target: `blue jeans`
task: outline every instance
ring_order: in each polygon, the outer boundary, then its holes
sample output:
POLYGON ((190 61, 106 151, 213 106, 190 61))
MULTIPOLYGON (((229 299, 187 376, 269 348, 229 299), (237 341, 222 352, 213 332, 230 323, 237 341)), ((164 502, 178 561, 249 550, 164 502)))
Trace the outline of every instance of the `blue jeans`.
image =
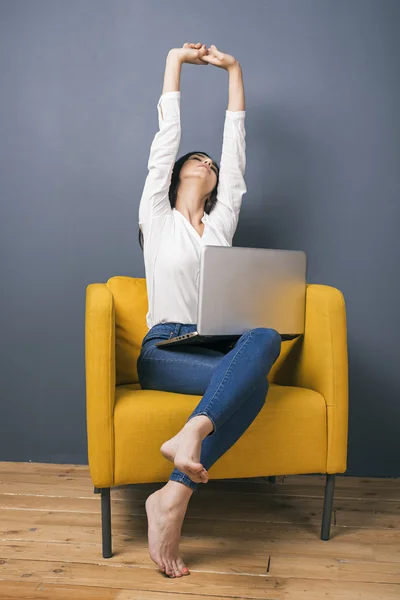
MULTIPOLYGON (((239 339, 212 343, 208 345, 183 345, 156 347, 155 342, 197 330, 197 325, 169 322, 157 324, 151 328, 143 339, 140 354, 137 361, 139 381, 142 388, 193 395, 202 395, 202 398, 187 420, 199 415, 206 415, 213 424, 213 431, 205 437, 202 443, 200 461, 207 470, 235 443, 248 428, 261 410, 265 402, 269 386, 267 375, 280 354, 282 338, 276 330, 269 328, 254 328, 242 334, 239 339)), ((184 473, 175 468, 168 479, 180 482, 196 491, 199 484, 193 481, 184 473)))

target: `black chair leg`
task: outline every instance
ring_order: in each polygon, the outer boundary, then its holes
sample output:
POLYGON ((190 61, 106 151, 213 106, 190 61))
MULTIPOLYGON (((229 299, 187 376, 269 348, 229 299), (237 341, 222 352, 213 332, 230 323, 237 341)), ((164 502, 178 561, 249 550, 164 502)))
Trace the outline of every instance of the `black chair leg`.
POLYGON ((323 511, 321 533, 321 540, 326 541, 330 539, 330 530, 332 518, 332 514, 334 494, 335 474, 327 474, 326 480, 323 511))
POLYGON ((97 494, 101 493, 101 489, 96 487, 94 487, 94 493, 97 494))
POLYGON ((112 557, 112 548, 111 525, 111 510, 110 491, 110 487, 106 488, 101 488, 101 507, 102 529, 102 548, 103 558, 108 558, 112 557))

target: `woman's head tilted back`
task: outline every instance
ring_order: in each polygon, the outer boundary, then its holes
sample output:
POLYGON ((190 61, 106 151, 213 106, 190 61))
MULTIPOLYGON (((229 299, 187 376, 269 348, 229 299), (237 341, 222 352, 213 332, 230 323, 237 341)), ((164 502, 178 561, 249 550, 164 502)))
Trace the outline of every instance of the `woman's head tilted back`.
MULTIPOLYGON (((171 182, 169 190, 169 199, 171 208, 175 207, 178 195, 181 199, 185 194, 192 193, 205 198, 204 203, 204 212, 210 214, 217 201, 217 191, 219 179, 219 167, 215 161, 205 152, 189 152, 178 159, 175 163, 172 171, 171 182), (206 167, 199 167, 202 163, 206 167)), ((139 227, 139 243, 143 251, 143 234, 139 227)))

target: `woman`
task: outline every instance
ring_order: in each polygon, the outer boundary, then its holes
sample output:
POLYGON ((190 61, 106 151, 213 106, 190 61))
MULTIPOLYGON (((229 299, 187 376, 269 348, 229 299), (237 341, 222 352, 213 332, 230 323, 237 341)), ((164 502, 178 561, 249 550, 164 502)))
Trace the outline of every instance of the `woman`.
POLYGON ((258 328, 246 332, 234 343, 225 342, 209 346, 187 346, 155 347, 157 341, 196 330, 199 266, 201 249, 204 244, 230 246, 236 229, 243 195, 247 191, 244 180, 245 162, 244 94, 241 66, 233 56, 221 52, 213 45, 207 49, 205 45, 185 43, 182 48, 172 49, 167 55, 163 91, 158 104, 159 129, 152 143, 148 165, 149 170, 139 207, 139 241, 144 243, 144 256, 149 307, 146 317, 149 330, 143 340, 137 363, 140 384, 143 389, 152 389, 203 396, 181 431, 161 446, 161 454, 176 465, 167 484, 148 497, 145 504, 148 521, 149 550, 152 559, 166 575, 173 577, 190 574, 179 554, 180 533, 189 500, 199 483, 208 483, 208 470, 240 437, 254 420, 264 405, 268 389, 267 375, 280 354, 282 337, 274 329, 258 328), (188 153, 175 162, 181 135, 180 110, 180 76, 182 63, 214 66, 227 70, 229 75, 229 103, 226 111, 220 169, 207 153, 201 152, 188 153))

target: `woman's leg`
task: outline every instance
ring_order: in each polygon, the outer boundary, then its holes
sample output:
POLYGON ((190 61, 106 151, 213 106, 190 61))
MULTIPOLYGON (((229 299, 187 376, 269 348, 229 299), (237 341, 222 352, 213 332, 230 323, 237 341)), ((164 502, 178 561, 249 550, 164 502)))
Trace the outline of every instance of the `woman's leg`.
MULTIPOLYGON (((258 329, 244 334, 227 354, 208 348, 187 347, 184 352, 177 347, 171 347, 171 351, 155 347, 149 340, 142 349, 138 362, 139 381, 144 389, 158 389, 200 395, 205 391, 206 400, 202 399, 189 418, 185 428, 197 416, 202 415, 209 418, 214 430, 202 440, 200 459, 208 468, 233 445, 256 417, 264 404, 268 388, 267 374, 280 352, 280 336, 274 330, 258 329), (234 388, 238 383, 245 396, 240 398, 234 388), (252 365, 248 365, 249 353, 254 350, 252 365), (244 386, 243 379, 247 379, 249 387, 244 386)), ((174 469, 167 484, 146 499, 146 510, 149 527, 149 545, 151 558, 168 574, 182 575, 185 566, 179 554, 179 541, 181 528, 189 499, 197 485, 184 472, 174 469)), ((170 334, 164 331, 165 340, 170 334)), ((177 329, 174 334, 185 332, 177 329)))
MULTIPOLYGON (((155 346, 156 341, 195 330, 195 325, 170 324, 158 325, 151 329, 143 341, 140 355, 137 364, 140 384, 143 389, 155 389, 201 395, 208 385, 213 370, 225 354, 209 348, 189 346, 172 346, 168 349, 155 346), (176 350, 180 351, 177 355, 176 350)), ((179 576, 186 574, 185 565, 179 553, 179 545, 181 529, 188 503, 194 491, 191 487, 171 479, 161 488, 147 498, 145 505, 148 522, 148 540, 151 559, 169 576, 179 576)))
MULTIPOLYGON (((274 329, 258 328, 245 333, 237 342, 233 349, 222 358, 214 370, 209 384, 201 400, 189 417, 187 423, 196 416, 205 415, 210 419, 213 429, 202 441, 201 452, 199 461, 207 470, 240 438, 254 420, 264 405, 269 388, 267 375, 279 356, 281 348, 281 337, 274 329)), ((196 491, 199 484, 190 479, 187 475, 175 467, 169 479, 181 482, 196 491)))
MULTIPOLYGON (((229 450, 248 428, 255 419, 264 406, 269 386, 268 381, 266 378, 241 406, 238 410, 229 417, 211 436, 207 435, 202 441, 200 458, 199 462, 208 470, 219 458, 229 450)), ((188 475, 176 468, 171 473, 169 480, 179 482, 189 487, 195 492, 200 484, 190 479, 188 475)))
MULTIPOLYGON (((208 468, 229 448, 234 444, 249 426, 261 409, 266 397, 268 389, 267 375, 280 354, 281 344, 281 337, 274 329, 255 328, 242 335, 231 350, 225 354, 206 347, 196 346, 183 347, 177 346, 165 350, 148 343, 138 362, 139 377, 142 387, 204 396, 189 417, 187 423, 196 416, 203 415, 209 418, 213 429, 203 441, 209 440, 204 447, 208 468), (230 427, 222 427, 243 405, 247 406, 230 427), (216 434, 221 428, 221 435, 216 434), (250 421, 250 415, 254 415, 250 421)), ((175 468, 169 479, 181 482, 196 491, 198 485, 185 473, 175 468)), ((187 329, 194 326, 181 325, 180 333, 185 333, 187 329)))

